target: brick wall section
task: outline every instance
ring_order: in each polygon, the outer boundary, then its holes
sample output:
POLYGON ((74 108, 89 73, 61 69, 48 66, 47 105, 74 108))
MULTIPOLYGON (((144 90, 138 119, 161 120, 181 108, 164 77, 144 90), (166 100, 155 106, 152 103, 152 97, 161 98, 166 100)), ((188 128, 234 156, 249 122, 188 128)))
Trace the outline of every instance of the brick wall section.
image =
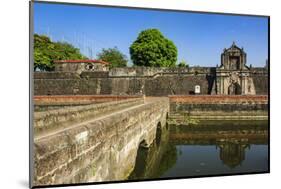
POLYGON ((176 94, 188 95, 189 94, 194 93, 195 85, 200 85, 202 94, 208 94, 209 92, 209 86, 208 81, 205 75, 196 76, 194 75, 190 75, 186 76, 184 75, 180 76, 178 75, 173 77, 169 76, 163 76, 152 79, 149 79, 145 80, 145 94, 148 96, 164 96, 176 94))
POLYGON ((34 75, 34 79, 69 79, 80 78, 79 74, 72 72, 35 72, 34 75))
POLYGON ((257 94, 267 95, 268 93, 268 76, 266 75, 254 75, 256 76, 252 76, 255 87, 256 93, 257 94))
POLYGON ((109 72, 105 71, 96 72, 98 71, 94 72, 82 72, 80 75, 81 78, 107 78, 109 76, 109 72))
POLYGON ((253 68, 252 67, 251 72, 250 76, 254 79, 253 80, 255 86, 256 94, 267 95, 268 93, 268 85, 269 79, 268 81, 269 75, 268 70, 263 68, 253 68))
POLYGON ((233 95, 235 96, 229 95, 193 95, 185 96, 177 95, 175 96, 169 96, 169 99, 171 103, 174 102, 178 103, 191 104, 216 104, 220 103, 224 104, 229 103, 236 104, 248 102, 259 103, 267 103, 268 101, 268 96, 266 95, 233 95))
POLYGON ((182 116, 186 114, 193 117, 197 119, 267 119, 268 115, 268 97, 265 95, 255 96, 257 95, 247 96, 241 95, 237 96, 219 95, 199 95, 197 96, 193 95, 188 96, 169 96, 170 102, 170 117, 176 118, 178 116, 182 116))

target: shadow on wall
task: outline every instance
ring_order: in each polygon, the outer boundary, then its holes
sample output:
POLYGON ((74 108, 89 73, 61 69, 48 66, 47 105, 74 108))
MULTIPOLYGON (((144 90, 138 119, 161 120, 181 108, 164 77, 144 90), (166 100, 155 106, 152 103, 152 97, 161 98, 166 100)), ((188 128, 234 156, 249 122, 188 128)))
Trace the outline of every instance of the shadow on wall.
POLYGON ((213 89, 214 81, 215 83, 216 73, 216 68, 210 68, 211 72, 211 73, 206 75, 206 78, 208 82, 208 94, 211 94, 212 90, 214 90, 216 89, 213 89))
POLYGON ((156 130, 156 138, 155 138, 157 146, 159 146, 160 145, 162 132, 161 124, 162 123, 158 122, 156 130))

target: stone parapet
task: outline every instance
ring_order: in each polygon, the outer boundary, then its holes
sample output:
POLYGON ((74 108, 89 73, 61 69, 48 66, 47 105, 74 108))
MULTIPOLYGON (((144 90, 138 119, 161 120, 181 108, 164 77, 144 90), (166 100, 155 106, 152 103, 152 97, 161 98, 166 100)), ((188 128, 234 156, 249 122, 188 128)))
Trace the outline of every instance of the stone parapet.
POLYGON ((131 96, 125 95, 120 96, 118 95, 56 95, 48 96, 42 95, 44 96, 34 96, 34 104, 37 105, 73 105, 86 104, 97 103, 113 101, 125 100, 128 99, 140 98, 143 96, 137 95, 129 95, 131 96))
POLYGON ((34 72, 34 76, 33 74, 34 79, 63 79, 76 78, 80 78, 79 74, 78 74, 74 72, 34 72))
POLYGON ((47 111, 37 112, 34 113, 34 122, 33 120, 34 127, 34 131, 35 135, 48 132, 59 128, 66 127, 71 124, 84 121, 108 114, 121 109, 124 108, 136 105, 143 104, 144 102, 143 98, 135 98, 131 99, 114 101, 97 104, 93 104, 80 106, 56 109, 47 111))

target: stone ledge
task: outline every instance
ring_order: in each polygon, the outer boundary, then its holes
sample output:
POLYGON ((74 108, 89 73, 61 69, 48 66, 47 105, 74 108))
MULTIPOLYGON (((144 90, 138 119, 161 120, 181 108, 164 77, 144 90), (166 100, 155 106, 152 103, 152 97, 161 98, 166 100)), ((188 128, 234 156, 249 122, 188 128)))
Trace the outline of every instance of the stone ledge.
POLYGON ((34 131, 35 135, 36 135, 44 131, 55 129, 60 127, 68 126, 77 122, 85 121, 102 115, 111 112, 120 110, 120 109, 136 105, 143 104, 144 102, 143 98, 137 98, 133 99, 129 99, 125 100, 108 102, 104 103, 97 104, 93 104, 81 106, 71 107, 43 112, 34 112, 34 131))
POLYGON ((208 103, 206 104, 213 103, 250 103, 254 102, 254 103, 258 102, 267 103, 268 101, 268 96, 266 95, 220 95, 168 95, 170 102, 183 103, 188 103, 193 104, 197 103, 202 104, 208 103))
POLYGON ((34 96, 34 104, 37 105, 56 105, 61 104, 59 105, 66 104, 92 103, 99 102, 105 102, 121 100, 131 99, 143 97, 140 95, 129 95, 131 96, 125 95, 121 95, 123 96, 117 95, 54 95, 50 96, 46 95, 42 95, 40 96, 34 96))

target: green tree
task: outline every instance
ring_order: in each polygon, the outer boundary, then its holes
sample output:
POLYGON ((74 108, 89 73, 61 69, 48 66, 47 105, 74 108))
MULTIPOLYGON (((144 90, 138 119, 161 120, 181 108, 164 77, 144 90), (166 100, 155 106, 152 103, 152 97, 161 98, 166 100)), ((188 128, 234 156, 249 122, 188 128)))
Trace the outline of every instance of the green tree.
POLYGON ((173 42, 170 40, 164 37, 161 32, 157 29, 148 29, 141 32, 138 37, 133 43, 130 47, 130 52, 131 58, 134 64, 135 65, 140 66, 163 67, 173 67, 176 65, 177 57, 177 49, 173 42))
POLYGON ((51 53, 53 49, 54 51, 54 45, 48 37, 43 35, 42 36, 35 34, 34 37, 34 69, 38 68, 41 70, 50 70, 54 67, 53 66, 51 59, 52 54, 51 53))
POLYGON ((64 42, 52 42, 49 37, 42 35, 34 34, 34 70, 38 69, 48 71, 53 70, 54 66, 53 60, 61 60, 80 59, 87 59, 87 57, 86 57, 81 54, 79 49, 68 43, 64 42))
POLYGON ((179 62, 178 67, 188 67, 190 66, 186 63, 187 62, 183 60, 179 62))
POLYGON ((101 52, 97 54, 97 59, 105 61, 110 63, 110 67, 126 67, 128 61, 126 55, 122 54, 118 49, 117 47, 113 47, 115 48, 102 49, 102 51, 101 52))

